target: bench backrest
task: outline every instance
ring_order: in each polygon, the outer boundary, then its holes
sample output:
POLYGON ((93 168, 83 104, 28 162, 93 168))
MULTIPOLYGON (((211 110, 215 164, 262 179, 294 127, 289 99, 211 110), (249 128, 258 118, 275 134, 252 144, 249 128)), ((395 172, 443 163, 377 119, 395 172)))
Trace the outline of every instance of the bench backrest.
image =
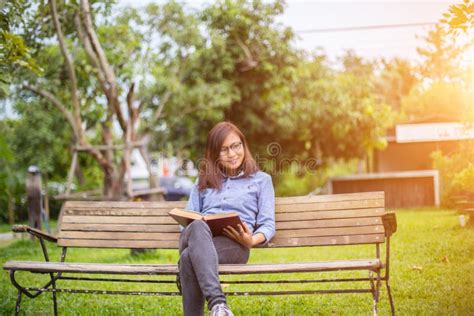
MULTIPOLYGON (((277 233, 268 246, 276 247, 339 245, 382 243, 386 239, 381 217, 384 213, 384 192, 368 192, 362 193, 310 196, 284 197, 276 199, 276 223, 277 233)), ((122 248, 178 248, 179 228, 175 221, 167 214, 172 208, 184 208, 187 202, 127 202, 67 201, 63 212, 58 237, 58 245, 69 247, 122 248)))

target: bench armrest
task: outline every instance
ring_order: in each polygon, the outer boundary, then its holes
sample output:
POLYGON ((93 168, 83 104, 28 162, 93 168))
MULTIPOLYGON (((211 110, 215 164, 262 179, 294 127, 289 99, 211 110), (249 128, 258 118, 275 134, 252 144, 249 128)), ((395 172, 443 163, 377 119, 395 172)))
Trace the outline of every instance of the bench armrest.
POLYGON ((382 215, 382 219, 385 231, 385 233, 386 237, 390 237, 391 235, 397 231, 397 225, 396 216, 395 212, 386 212, 386 213, 382 215))
POLYGON ((38 229, 36 229, 26 225, 13 225, 12 227, 12 231, 18 233, 22 232, 25 233, 29 233, 34 236, 53 242, 57 242, 57 238, 42 231, 38 229))

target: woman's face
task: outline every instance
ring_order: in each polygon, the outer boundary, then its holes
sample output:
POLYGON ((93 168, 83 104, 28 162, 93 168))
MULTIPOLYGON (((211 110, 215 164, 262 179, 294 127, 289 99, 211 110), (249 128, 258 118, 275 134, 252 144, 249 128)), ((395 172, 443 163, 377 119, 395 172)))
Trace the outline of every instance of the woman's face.
POLYGON ((242 141, 238 135, 232 132, 225 139, 221 147, 220 154, 220 161, 226 172, 231 174, 235 172, 242 164, 244 159, 245 154, 244 151, 242 141))

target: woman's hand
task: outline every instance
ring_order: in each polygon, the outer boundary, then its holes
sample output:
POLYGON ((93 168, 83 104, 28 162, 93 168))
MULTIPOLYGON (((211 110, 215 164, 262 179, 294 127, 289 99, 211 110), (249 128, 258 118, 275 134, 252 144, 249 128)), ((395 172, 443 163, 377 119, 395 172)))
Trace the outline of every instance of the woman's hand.
POLYGON ((227 226, 227 227, 223 229, 223 234, 227 237, 232 239, 236 241, 242 245, 248 248, 252 248, 253 244, 254 244, 253 237, 252 233, 245 223, 243 223, 243 225, 238 224, 238 230, 231 226, 227 226))

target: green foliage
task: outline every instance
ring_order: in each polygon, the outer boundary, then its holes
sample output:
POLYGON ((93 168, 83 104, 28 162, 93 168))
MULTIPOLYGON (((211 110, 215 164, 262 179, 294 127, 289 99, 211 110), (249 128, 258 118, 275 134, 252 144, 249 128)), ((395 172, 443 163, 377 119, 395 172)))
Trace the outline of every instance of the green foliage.
POLYGON ((449 31, 457 34, 461 31, 466 33, 474 27, 474 4, 469 0, 463 0, 463 2, 459 4, 451 5, 446 13, 443 14, 443 19, 440 20, 440 24, 441 23, 448 27, 449 31))
POLYGON ((439 120, 450 121, 465 121, 474 119, 473 112, 473 106, 474 90, 465 88, 464 84, 453 82, 445 82, 439 81, 432 84, 426 88, 418 87, 414 89, 406 96, 402 100, 401 105, 401 109, 404 121, 416 121, 416 119, 431 119, 435 121, 439 120))
POLYGON ((6 97, 8 84, 13 80, 12 74, 19 68, 27 69, 37 74, 40 74, 42 70, 31 55, 31 50, 25 42, 23 37, 14 33, 14 26, 21 20, 21 16, 29 6, 28 1, 16 0, 11 1, 1 1, 0 10, 0 98, 6 97))
POLYGON ((424 47, 417 48, 417 52, 423 59, 420 65, 420 73, 423 77, 437 81, 450 81, 455 80, 462 76, 462 72, 460 66, 460 59, 469 47, 470 43, 460 44, 456 37, 451 35, 439 25, 436 25, 434 29, 428 32, 428 34, 423 38, 426 46, 424 47))
POLYGON ((15 160, 18 167, 23 166, 24 173, 28 165, 37 165, 43 174, 49 174, 51 180, 56 180, 63 179, 67 172, 70 159, 69 147, 70 143, 70 132, 67 125, 66 126, 60 114, 42 101, 38 103, 28 102, 17 102, 14 106, 20 117, 15 123, 14 130, 11 141, 13 151, 16 153, 15 160), (44 106, 47 110, 41 110, 44 106))
POLYGON ((461 144, 457 150, 450 154, 444 154, 440 151, 437 151, 432 154, 433 166, 434 168, 439 170, 440 174, 441 198, 441 202, 445 205, 453 207, 457 196, 467 193, 474 193, 474 141, 468 141, 468 142, 461 144))
POLYGON ((373 82, 373 71, 372 66, 355 57, 352 53, 348 53, 342 60, 346 68, 341 71, 336 71, 329 68, 325 63, 325 57, 316 58, 310 63, 302 63, 298 71, 297 82, 292 93, 295 97, 294 103, 286 113, 287 117, 285 121, 291 128, 286 127, 286 143, 289 148, 295 148, 289 153, 293 155, 306 154, 308 158, 313 157, 321 159, 323 163, 331 158, 341 159, 363 158, 367 153, 376 148, 382 148, 386 145, 383 137, 385 133, 385 129, 392 124, 392 114, 389 106, 377 99, 373 82))
POLYGON ((408 61, 403 59, 395 58, 392 60, 383 60, 381 72, 379 77, 375 83, 377 94, 381 99, 391 106, 391 107, 397 114, 401 112, 401 104, 404 97, 410 94, 412 90, 418 86, 419 80, 416 75, 415 67, 408 61))
POLYGON ((21 175, 21 174, 15 167, 15 156, 9 145, 8 141, 12 132, 10 126, 0 121, 0 192, 3 192, 0 195, 0 222, 8 222, 8 211, 9 203, 11 203, 16 218, 20 218, 25 214, 20 214, 21 197, 25 190, 24 187, 24 180, 21 175))
POLYGON ((275 189, 276 196, 292 196, 305 195, 311 193, 318 194, 323 193, 327 193, 325 186, 329 178, 336 176, 351 174, 356 172, 358 160, 354 159, 349 161, 339 160, 335 160, 328 163, 327 167, 314 170, 305 170, 300 166, 294 163, 290 168, 286 168, 273 176, 273 180, 276 184, 275 189))

